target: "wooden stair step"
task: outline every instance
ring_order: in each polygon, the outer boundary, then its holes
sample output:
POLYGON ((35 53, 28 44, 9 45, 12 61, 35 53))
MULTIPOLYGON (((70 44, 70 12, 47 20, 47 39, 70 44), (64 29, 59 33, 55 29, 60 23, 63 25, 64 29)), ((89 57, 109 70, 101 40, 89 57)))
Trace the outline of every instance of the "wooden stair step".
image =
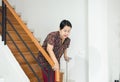
MULTIPOLYGON (((25 42, 31 50, 33 52, 38 52, 38 50, 34 43, 31 41, 25 41, 25 42)), ((23 52, 27 52, 28 50, 22 42, 23 41, 15 41, 15 42, 20 50, 23 52)), ((7 41, 7 43, 9 47, 13 53, 16 52, 18 52, 17 48, 15 46, 12 41, 7 41)))
MULTIPOLYGON (((35 72, 41 72, 41 69, 37 63, 33 64, 32 62, 31 65, 31 66, 35 72)), ((21 66, 24 70, 26 73, 32 73, 31 69, 29 68, 27 64, 21 64, 21 66)))
MULTIPOLYGON (((21 66, 26 74, 30 79, 34 78, 35 76, 31 70, 28 66, 27 64, 22 64, 21 66)), ((31 64, 31 65, 33 69, 40 78, 40 79, 44 78, 42 76, 42 71, 38 64, 31 64)))
MULTIPOLYGON (((8 33, 12 36, 13 40, 17 41, 21 40, 18 36, 16 32, 14 31, 8 31, 8 33)), ((27 34, 26 33, 22 33, 20 34, 19 34, 24 41, 30 41, 31 40, 27 34)), ((7 41, 11 40, 7 35, 7 41)))
MULTIPOLYGON (((14 52, 14 56, 17 56, 21 54, 18 52, 14 52)), ((24 55, 29 55, 30 52, 23 52, 24 55)), ((34 55, 38 55, 38 52, 33 52, 34 55)))
MULTIPOLYGON (((12 15, 11 11, 7 8, 7 14, 12 15)), ((14 8, 13 7, 13 9, 14 9, 14 8)))
MULTIPOLYGON (((31 79, 30 77, 30 80, 32 82, 38 82, 37 78, 35 77, 31 79)), ((40 82, 44 82, 43 79, 40 79, 40 82)))
POLYGON ((10 9, 7 9, 7 13, 6 11, 8 17, 14 17, 13 14, 8 10, 10 9))
POLYGON ((14 17, 11 12, 7 11, 7 16, 12 17, 10 16, 14 17))
MULTIPOLYGON (((32 73, 27 73, 28 79, 29 77, 31 81, 33 79, 36 78, 35 75, 31 72, 32 73)), ((36 73, 40 80, 43 80, 42 72, 40 71, 41 72, 36 72, 36 73)), ((38 79, 36 79, 36 80, 37 80, 38 79)))
POLYGON ((10 21, 11 20, 17 23, 19 23, 15 21, 17 21, 15 17, 11 14, 12 15, 8 14, 7 13, 7 17, 10 21))
MULTIPOLYGON (((7 11, 7 17, 11 17, 15 18, 12 13, 11 13, 7 11)), ((15 20, 14 18, 13 20, 15 20)))
POLYGON ((14 21, 10 20, 12 24, 17 25, 19 25, 19 23, 14 21))
MULTIPOLYGON (((16 19, 11 12, 10 13, 8 9, 7 14, 7 18, 13 22, 18 23, 16 19)), ((19 15, 18 15, 19 17, 21 16, 19 15)))
MULTIPOLYGON (((15 29, 16 29, 18 33, 25 33, 24 29, 19 25, 13 25, 15 29)), ((7 24, 6 27, 7 27, 7 31, 13 31, 14 29, 9 25, 11 24, 7 24)))
MULTIPOLYGON (((8 16, 10 15, 5 16, 12 22, 16 24, 20 24, 17 22, 15 21, 17 21, 12 15, 8 16)), ((0 18, 2 22, 2 14, 0 14, 0 18)))
MULTIPOLYGON (((17 20, 12 16, 8 16, 7 14, 7 18, 12 24, 16 25, 20 25, 18 21, 17 23, 17 20)), ((0 17, 1 20, 3 18, 1 17, 0 17)))
MULTIPOLYGON (((23 54, 26 59, 29 63, 36 63, 36 61, 30 53, 31 52, 24 52, 23 54)), ((26 63, 22 56, 21 57, 20 53, 16 53, 16 55, 14 52, 15 57, 20 64, 25 64, 26 63)), ((38 57, 38 53, 33 53, 33 54, 35 57, 36 59, 38 57)))

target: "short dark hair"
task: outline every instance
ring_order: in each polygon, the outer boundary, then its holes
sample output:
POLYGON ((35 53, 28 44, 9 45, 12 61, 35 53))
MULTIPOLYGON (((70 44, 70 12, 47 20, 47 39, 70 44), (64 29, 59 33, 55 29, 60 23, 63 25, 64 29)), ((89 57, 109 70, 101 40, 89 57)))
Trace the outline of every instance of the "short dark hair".
POLYGON ((68 26, 72 28, 72 23, 71 25, 70 21, 66 20, 62 20, 60 24, 60 30, 61 30, 66 26, 68 26))

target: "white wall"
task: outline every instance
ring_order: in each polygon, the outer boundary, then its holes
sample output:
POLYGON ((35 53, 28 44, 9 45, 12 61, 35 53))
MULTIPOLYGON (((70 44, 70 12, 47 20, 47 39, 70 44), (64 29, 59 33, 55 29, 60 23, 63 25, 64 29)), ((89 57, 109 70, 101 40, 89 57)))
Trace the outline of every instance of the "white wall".
MULTIPOLYGON (((42 42, 48 33, 52 31, 59 30, 59 22, 60 24, 61 20, 66 19, 70 20, 73 26, 70 37, 72 41, 71 40, 71 45, 68 51, 68 55, 72 57, 72 59, 70 63, 69 64, 69 79, 75 80, 75 82, 88 82, 88 76, 87 57, 87 31, 87 0, 58 0, 60 1, 52 0, 34 0, 36 1, 30 0, 9 0, 9 1, 11 4, 16 6, 16 11, 22 13, 22 17, 23 19, 28 21, 28 27, 30 28, 34 28, 34 33, 36 37, 40 37, 41 41, 42 42)), ((61 70, 62 68, 64 72, 65 70, 65 63, 62 58, 62 65, 61 70)))
POLYGON ((108 32, 108 47, 109 61, 109 67, 110 71, 109 69, 110 81, 108 82, 114 82, 115 79, 119 79, 120 69, 120 58, 119 60, 120 56, 120 7, 119 3, 120 5, 120 0, 108 0, 108 29, 109 27, 108 32))
POLYGON ((88 30, 89 36, 88 34, 89 52, 89 82, 114 82, 114 80, 118 80, 119 79, 120 69, 120 59, 119 61, 120 55, 120 35, 120 4, 119 6, 120 1, 118 0, 88 0, 88 20, 89 21, 88 30))
POLYGON ((107 0, 88 0, 88 43, 89 53, 88 51, 89 55, 89 82, 109 82, 109 76, 108 69, 109 71, 108 64, 108 45, 107 41, 108 33, 107 35, 108 30, 107 23, 107 0))
POLYGON ((16 60, 11 52, 7 46, 5 46, 1 40, 1 35, 0 37, 0 79, 1 77, 4 81, 5 82, 30 82, 26 75, 25 74, 16 60))

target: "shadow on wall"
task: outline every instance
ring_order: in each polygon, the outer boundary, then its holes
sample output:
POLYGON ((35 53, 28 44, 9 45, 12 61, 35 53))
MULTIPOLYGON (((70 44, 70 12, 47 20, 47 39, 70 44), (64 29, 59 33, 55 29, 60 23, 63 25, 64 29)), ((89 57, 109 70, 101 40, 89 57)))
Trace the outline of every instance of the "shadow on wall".
MULTIPOLYGON (((105 66, 102 64, 107 62, 104 61, 104 59, 97 48, 93 47, 90 47, 89 50, 89 62, 88 60, 89 66, 89 71, 88 69, 89 73, 89 81, 92 82, 97 82, 95 81, 100 80, 101 79, 101 80, 102 82, 103 78, 102 80, 101 78, 102 78, 105 76, 103 75, 104 73, 103 69, 104 69, 105 66), (103 77, 100 76, 102 75, 103 77), (103 66, 104 66, 104 67, 103 67, 103 66)), ((105 63, 105 65, 106 65, 106 64, 105 63)), ((105 72, 106 72, 106 71, 105 70, 105 72)), ((105 74, 106 76, 106 73, 105 74)))
POLYGON ((71 60, 71 62, 74 61, 74 66, 73 64, 72 68, 69 62, 69 68, 70 66, 69 71, 69 77, 73 79, 71 80, 75 80, 75 82, 88 82, 88 61, 86 56, 85 55, 85 54, 81 55, 77 55, 74 57, 75 58, 71 60))
POLYGON ((100 70, 100 66, 101 64, 100 59, 102 61, 100 54, 100 53, 97 48, 93 47, 89 48, 89 55, 90 53, 89 58, 89 63, 90 69, 94 70, 97 74, 98 69, 99 70, 100 70))

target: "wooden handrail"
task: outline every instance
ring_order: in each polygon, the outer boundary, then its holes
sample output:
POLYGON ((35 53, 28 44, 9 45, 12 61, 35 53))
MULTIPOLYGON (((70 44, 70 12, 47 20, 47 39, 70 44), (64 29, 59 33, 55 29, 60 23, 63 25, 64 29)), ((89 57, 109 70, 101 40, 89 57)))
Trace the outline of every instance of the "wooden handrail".
MULTIPOLYGON (((6 5, 7 7, 11 12, 16 19, 24 30, 28 35, 31 39, 38 49, 42 54, 51 66, 52 68, 54 66, 54 62, 53 61, 48 55, 46 52, 38 42, 33 35, 29 30, 22 20, 21 19, 17 14, 10 4, 9 4, 7 0, 2 0, 6 5)), ((56 71, 55 72, 55 78, 57 82, 61 81, 60 80, 59 77, 60 79, 60 71, 58 70, 56 71)))

